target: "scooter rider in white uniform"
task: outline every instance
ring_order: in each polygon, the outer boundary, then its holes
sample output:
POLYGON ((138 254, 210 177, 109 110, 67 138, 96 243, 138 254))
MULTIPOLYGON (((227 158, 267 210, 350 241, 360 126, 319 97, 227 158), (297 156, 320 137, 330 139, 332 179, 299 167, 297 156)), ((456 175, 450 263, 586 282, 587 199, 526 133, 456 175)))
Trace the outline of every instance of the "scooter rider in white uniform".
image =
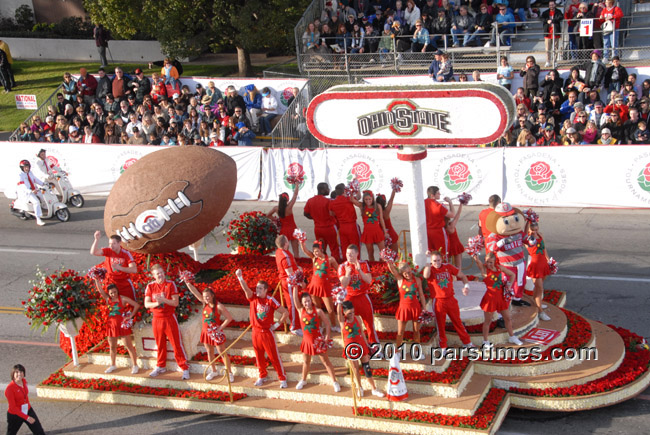
POLYGON ((45 186, 45 183, 36 177, 31 171, 31 163, 27 160, 22 160, 20 163, 21 172, 19 176, 19 180, 16 192, 21 199, 25 199, 34 206, 37 225, 41 226, 46 224, 41 218, 42 216, 42 212, 41 203, 37 194, 37 187, 41 187, 45 186))
POLYGON ((59 170, 59 168, 50 165, 47 161, 46 150, 41 148, 37 155, 36 167, 35 165, 34 170, 37 176, 47 181, 52 182, 55 180, 55 171, 59 170))

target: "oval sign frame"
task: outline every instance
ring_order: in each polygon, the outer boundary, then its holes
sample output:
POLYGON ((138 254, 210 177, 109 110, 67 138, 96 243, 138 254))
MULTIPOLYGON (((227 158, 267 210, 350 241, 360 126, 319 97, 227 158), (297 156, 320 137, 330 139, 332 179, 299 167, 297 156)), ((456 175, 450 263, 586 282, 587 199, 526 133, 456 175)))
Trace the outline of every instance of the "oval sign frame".
MULTIPOLYGON (((383 145, 474 145, 489 143, 499 138, 511 126, 516 113, 516 104, 513 97, 507 89, 495 84, 483 82, 463 82, 438 85, 403 87, 395 87, 376 85, 346 85, 336 86, 317 96, 310 103, 306 112, 307 125, 312 135, 320 141, 331 145, 352 146, 383 145), (410 131, 405 132, 397 130, 392 124, 387 127, 397 136, 393 138, 365 138, 358 134, 356 138, 346 139, 331 137, 327 132, 320 129, 317 121, 319 106, 334 101, 340 100, 343 105, 345 101, 354 100, 393 100, 387 107, 388 112, 395 106, 403 106, 412 107, 411 101, 419 98, 475 98, 479 98, 494 105, 501 118, 498 124, 493 131, 486 135, 473 137, 446 137, 442 138, 422 137, 414 137, 408 138, 403 136, 411 135, 418 131, 419 125, 414 124, 410 131)), ((463 116, 468 116, 469 121, 480 119, 480 113, 468 115, 467 110, 471 110, 471 104, 463 110, 463 116)))

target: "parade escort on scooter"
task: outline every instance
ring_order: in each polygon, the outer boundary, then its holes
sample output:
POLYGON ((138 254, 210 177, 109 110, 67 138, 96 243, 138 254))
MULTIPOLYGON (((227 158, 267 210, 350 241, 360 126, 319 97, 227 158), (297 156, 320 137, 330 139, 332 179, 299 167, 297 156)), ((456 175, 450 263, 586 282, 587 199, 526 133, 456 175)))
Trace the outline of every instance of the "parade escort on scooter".
POLYGON ((58 194, 60 201, 65 204, 69 203, 76 208, 81 208, 84 204, 84 199, 79 190, 73 189, 68 177, 68 173, 64 171, 58 166, 48 160, 45 149, 41 149, 37 154, 38 159, 36 162, 35 171, 38 176, 54 185, 58 194))
MULTIPOLYGON (((31 163, 27 160, 22 160, 20 163, 21 172, 19 176, 19 181, 17 185, 15 199, 10 205, 10 212, 21 219, 26 220, 34 216, 39 226, 45 225, 44 219, 48 219, 56 216, 60 221, 65 222, 70 219, 70 213, 68 208, 65 204, 60 202, 49 184, 37 178, 31 171, 31 163)), ((10 198, 8 192, 4 193, 10 198)))

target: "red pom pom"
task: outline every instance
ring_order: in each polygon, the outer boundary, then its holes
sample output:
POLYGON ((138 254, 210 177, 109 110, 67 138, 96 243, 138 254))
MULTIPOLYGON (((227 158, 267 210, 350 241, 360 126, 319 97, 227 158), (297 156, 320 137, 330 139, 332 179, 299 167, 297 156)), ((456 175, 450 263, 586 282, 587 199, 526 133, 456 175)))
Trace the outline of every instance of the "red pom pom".
POLYGON ((96 278, 100 280, 104 280, 108 271, 104 267, 94 266, 88 271, 87 275, 89 278, 94 279, 96 278))
POLYGON ((296 228, 293 233, 293 236, 300 242, 306 242, 307 238, 307 237, 306 233, 298 228, 296 228))
POLYGON ((207 329, 207 333, 209 337, 213 340, 219 345, 223 344, 226 340, 226 338, 225 334, 221 331, 219 327, 215 325, 210 325, 207 329))
POLYGON ((303 284, 305 279, 303 271, 301 269, 297 269, 293 274, 288 277, 288 281, 290 285, 294 286, 301 285, 303 284))
POLYGON ((435 315, 433 312, 429 311, 422 311, 419 317, 418 318, 418 322, 421 324, 425 325, 433 323, 435 320, 435 315))
POLYGON ((468 239, 468 244, 465 248, 466 253, 471 257, 475 256, 480 254, 481 250, 485 247, 484 240, 482 235, 478 235, 468 239))
POLYGON ((194 280, 195 275, 191 272, 186 270, 179 272, 179 279, 182 281, 188 280, 190 281, 194 280))
POLYGON ((381 250, 380 254, 380 258, 384 261, 388 262, 392 262, 396 261, 398 257, 398 253, 394 251, 389 248, 385 248, 381 250))
POLYGON ((399 179, 395 177, 390 180, 391 186, 391 188, 394 192, 399 193, 403 187, 403 182, 399 179))
POLYGON ((326 340, 321 336, 322 337, 317 337, 314 341, 314 346, 316 350, 317 353, 320 354, 324 353, 330 348, 333 346, 333 340, 331 339, 326 340))
POLYGON ((529 208, 529 209, 523 212, 524 217, 530 222, 531 222, 535 223, 539 221, 539 216, 536 212, 529 208))
POLYGON ((334 302, 338 305, 344 301, 347 295, 347 291, 342 287, 338 286, 332 289, 332 298, 334 302))
POLYGON ((467 205, 468 203, 472 198, 472 196, 468 193, 465 192, 458 196, 459 203, 463 205, 467 205))
POLYGON ((304 180, 304 174, 301 174, 297 175, 288 175, 286 178, 287 183, 291 185, 302 184, 304 180))
POLYGON ((549 265, 550 271, 552 275, 556 274, 558 270, 558 266, 557 261, 553 258, 551 257, 549 260, 549 265))

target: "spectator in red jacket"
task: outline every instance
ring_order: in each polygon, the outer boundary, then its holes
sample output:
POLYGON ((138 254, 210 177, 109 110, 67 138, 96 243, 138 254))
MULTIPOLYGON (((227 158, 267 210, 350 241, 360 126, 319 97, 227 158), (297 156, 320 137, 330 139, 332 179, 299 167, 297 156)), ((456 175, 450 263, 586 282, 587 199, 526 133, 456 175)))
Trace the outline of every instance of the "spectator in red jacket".
POLYGON ((7 386, 5 390, 5 396, 9 405, 7 415, 7 434, 12 435, 17 434, 23 423, 26 423, 33 434, 40 435, 45 433, 38 418, 29 401, 28 394, 28 385, 25 376, 25 367, 17 363, 13 368, 11 375, 12 380, 7 386))
POLYGON ((98 83, 94 76, 88 73, 86 69, 82 67, 80 70, 80 76, 77 82, 77 87, 79 95, 82 95, 85 103, 88 105, 94 104, 96 90, 98 83))
POLYGON ((615 97, 614 104, 610 104, 605 107, 604 113, 610 114, 614 112, 618 113, 620 121, 623 123, 629 119, 629 110, 628 106, 624 102, 624 98, 620 95, 615 97))

